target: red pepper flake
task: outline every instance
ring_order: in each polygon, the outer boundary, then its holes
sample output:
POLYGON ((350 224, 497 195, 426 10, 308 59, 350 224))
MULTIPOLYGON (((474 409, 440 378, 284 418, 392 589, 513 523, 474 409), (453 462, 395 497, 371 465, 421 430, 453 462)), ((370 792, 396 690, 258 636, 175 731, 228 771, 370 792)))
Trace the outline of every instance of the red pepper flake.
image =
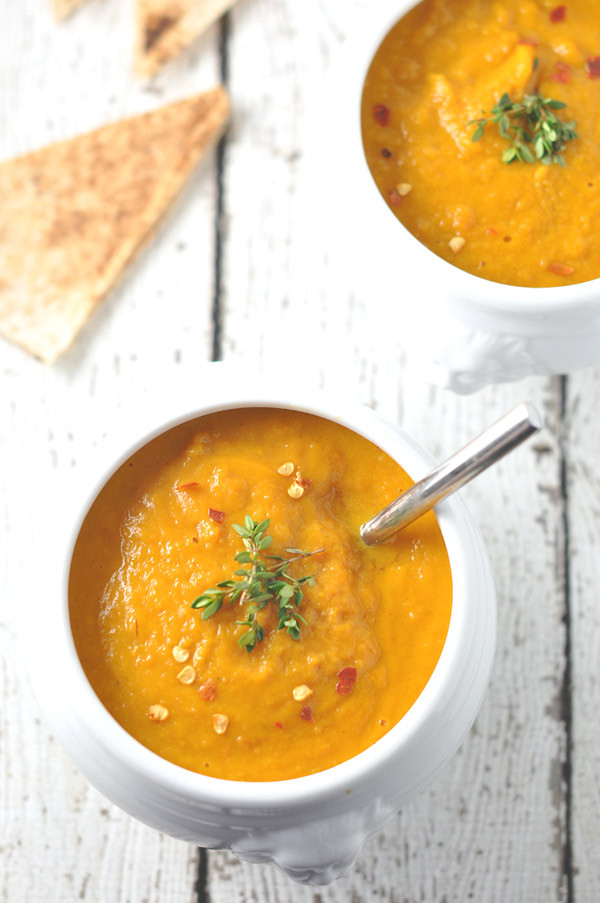
POLYGON ((390 116, 390 112, 386 105, 378 104, 373 107, 373 115, 377 122, 382 126, 386 126, 389 124, 390 116))
POLYGON ((199 486, 198 482, 191 481, 181 484, 177 485, 176 487, 177 491, 184 490, 195 488, 199 486))
POLYGON ((553 23, 557 23, 561 22, 565 19, 566 13, 566 5, 560 5, 550 10, 550 21, 553 23))
POLYGON ((585 70, 589 78, 593 79, 600 78, 600 56, 596 57, 590 57, 586 62, 585 66, 585 70))
POLYGON ((498 231, 494 227, 490 227, 486 229, 486 234, 492 236, 496 236, 498 235, 498 231))
POLYGON ((399 193, 395 187, 388 192, 388 202, 393 206, 399 206, 402 202, 402 197, 399 193))
POLYGON ((222 523, 226 515, 225 512, 220 511, 216 509, 209 507, 208 512, 210 518, 218 523, 222 523))
POLYGON ((565 84, 570 82, 571 74, 570 66, 563 61, 560 60, 555 62, 554 67, 554 71, 550 73, 550 79, 557 83, 563 83, 565 84))
POLYGON ((280 729, 283 729, 283 725, 281 722, 277 721, 275 721, 274 724, 274 726, 280 729))
POLYGON ((208 678, 204 683, 200 685, 198 692, 199 696, 205 701, 210 702, 215 700, 216 696, 216 681, 212 678, 208 678))
POLYGON ((352 667, 347 667, 340 670, 337 675, 338 679, 336 686, 336 690, 339 695, 346 695, 351 692, 355 683, 357 674, 356 668, 352 667))
POLYGON ((557 262, 552 262, 548 267, 549 271, 558 275, 565 276, 571 276, 574 272, 574 268, 570 266, 557 262))
POLYGON ((312 710, 309 705, 304 705, 300 713, 300 717, 307 722, 312 723, 313 721, 312 710))
POLYGON ((392 155, 392 152, 387 148, 382 148, 380 152, 382 157, 385 159, 389 159, 392 155))

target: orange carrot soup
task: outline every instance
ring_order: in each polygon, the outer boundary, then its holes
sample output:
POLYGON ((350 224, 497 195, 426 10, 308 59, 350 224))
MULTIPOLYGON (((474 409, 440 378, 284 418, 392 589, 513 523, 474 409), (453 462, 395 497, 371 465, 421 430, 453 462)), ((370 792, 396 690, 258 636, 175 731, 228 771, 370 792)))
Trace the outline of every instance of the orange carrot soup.
POLYGON ((543 287, 585 282, 600 276, 600 0, 571 0, 563 5, 550 0, 424 0, 395 25, 379 47, 365 81, 362 105, 362 134, 367 161, 377 186, 395 216, 429 249, 458 267, 492 281, 520 286, 543 287))
POLYGON ((163 758, 198 773, 239 781, 282 780, 318 772, 350 758, 380 739, 411 708, 435 669, 447 633, 453 599, 448 555, 435 516, 431 512, 386 543, 369 549, 359 539, 359 526, 413 482, 392 459, 367 440, 341 426, 312 415, 284 410, 251 408, 211 414, 169 430, 136 452, 106 483, 85 517, 73 554, 69 586, 70 619, 77 652, 90 683, 105 707, 134 738, 163 758))

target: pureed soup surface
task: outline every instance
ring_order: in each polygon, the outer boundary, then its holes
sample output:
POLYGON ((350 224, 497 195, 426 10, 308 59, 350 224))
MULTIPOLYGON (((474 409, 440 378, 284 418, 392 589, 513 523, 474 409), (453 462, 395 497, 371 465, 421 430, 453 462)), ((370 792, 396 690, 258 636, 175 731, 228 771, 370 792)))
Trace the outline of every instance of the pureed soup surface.
POLYGON ((456 266, 492 281, 530 287, 554 286, 587 281, 600 275, 600 0, 572 0, 564 5, 530 0, 425 0, 396 24, 378 49, 365 82, 362 109, 362 130, 367 161, 378 188, 396 216, 427 247, 456 266), (486 115, 506 91, 513 102, 534 91, 568 105, 555 114, 563 121, 575 120, 578 138, 568 142, 563 152, 565 166, 523 162, 503 163, 500 155, 510 145, 489 122, 480 141, 472 142, 475 127, 468 122, 486 115))
POLYGON ((441 653, 450 620, 452 588, 447 552, 434 514, 428 514, 380 547, 367 548, 359 538, 359 525, 412 484, 405 472, 376 446, 349 430, 313 415, 282 410, 253 408, 208 415, 167 432, 133 455, 107 483, 91 507, 78 537, 71 566, 69 594, 71 624, 78 655, 92 687, 114 718, 145 746, 177 765, 216 777, 248 781, 289 779, 326 769, 359 753, 384 735, 411 707, 428 681, 441 653), (191 605, 194 599, 244 566, 233 559, 244 547, 232 524, 243 524, 247 513, 256 521, 269 517, 272 546, 263 553, 286 556, 285 548, 325 551, 289 565, 294 577, 315 574, 315 587, 306 586, 298 611, 307 620, 297 641, 277 627, 276 608, 270 603, 258 615, 266 636, 250 653, 238 645, 247 604, 226 604, 206 621, 191 605), (286 462, 295 465, 291 476, 277 472, 286 462), (294 483, 305 489, 297 499, 290 496, 294 483))

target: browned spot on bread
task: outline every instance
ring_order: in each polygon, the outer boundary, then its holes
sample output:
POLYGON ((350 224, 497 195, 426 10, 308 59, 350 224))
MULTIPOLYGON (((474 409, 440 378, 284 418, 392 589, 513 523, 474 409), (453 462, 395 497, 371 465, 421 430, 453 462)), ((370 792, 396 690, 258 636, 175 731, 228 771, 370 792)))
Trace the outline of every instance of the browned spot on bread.
POLYGON ((145 30, 144 41, 145 50, 148 51, 153 47, 162 35, 178 21, 178 17, 165 15, 153 16, 149 17, 145 30))

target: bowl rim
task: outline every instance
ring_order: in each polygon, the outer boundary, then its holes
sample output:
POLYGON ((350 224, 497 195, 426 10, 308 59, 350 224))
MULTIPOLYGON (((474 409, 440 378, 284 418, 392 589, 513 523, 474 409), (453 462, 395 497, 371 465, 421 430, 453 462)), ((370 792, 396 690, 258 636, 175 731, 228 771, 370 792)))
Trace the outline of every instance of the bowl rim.
POLYGON ((78 715, 131 772, 173 794, 203 805, 234 807, 248 811, 280 811, 290 806, 304 810, 327 798, 346 796, 380 770, 384 770, 424 727, 430 717, 442 706, 448 684, 464 665, 461 650, 470 632, 467 575, 474 522, 461 499, 452 496, 439 504, 436 513, 450 560, 453 589, 451 618, 442 653, 427 684, 411 708, 390 731, 368 748, 350 759, 325 770, 297 778, 275 781, 248 782, 223 779, 196 773, 163 758, 148 749, 121 727, 97 697, 80 663, 70 628, 68 586, 73 549, 84 519, 101 489, 121 465, 151 440, 180 424, 215 412, 240 408, 268 407, 307 412, 340 424, 363 436, 389 454, 416 480, 425 475, 434 462, 403 430, 383 420, 369 408, 320 391, 292 397, 289 392, 266 391, 258 395, 241 391, 171 417, 138 438, 101 474, 79 508, 79 515, 72 527, 62 567, 60 631, 68 679, 75 682, 77 692, 71 695, 82 705, 78 715))
POLYGON ((407 259, 422 258, 426 268, 444 285, 446 291, 485 311, 522 317, 543 314, 553 315, 567 313, 571 316, 600 308, 600 277, 571 285, 548 287, 526 287, 496 282, 463 270, 439 256, 416 238, 392 212, 377 188, 367 162, 363 147, 361 120, 362 99, 365 79, 378 48, 393 26, 423 0, 385 0, 375 13, 371 10, 353 23, 352 34, 348 37, 337 69, 335 81, 339 84, 343 80, 345 93, 337 92, 342 98, 343 114, 339 119, 349 131, 345 144, 352 167, 364 182, 362 196, 372 195, 373 202, 369 204, 371 216, 377 219, 383 229, 389 231, 392 220, 398 226, 396 240, 400 236, 408 244, 407 259))

